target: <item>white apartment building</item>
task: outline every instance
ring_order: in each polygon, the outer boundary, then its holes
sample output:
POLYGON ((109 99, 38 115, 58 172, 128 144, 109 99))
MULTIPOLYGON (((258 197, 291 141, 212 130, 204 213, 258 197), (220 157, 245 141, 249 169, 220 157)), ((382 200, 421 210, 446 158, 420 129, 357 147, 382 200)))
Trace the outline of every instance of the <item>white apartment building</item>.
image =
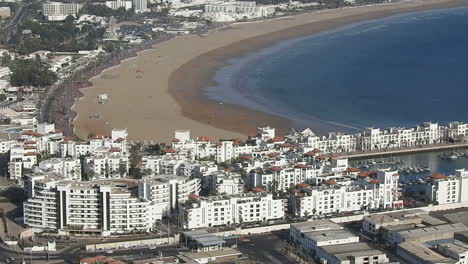
POLYGON ((184 227, 189 229, 198 228, 254 222, 260 222, 284 218, 285 200, 280 199, 274 200, 272 194, 262 193, 245 193, 243 194, 218 196, 204 197, 189 200, 183 207, 184 227))
POLYGON ((451 122, 448 124, 447 131, 447 137, 450 139, 456 140, 460 140, 465 141, 465 139, 468 134, 468 124, 461 122, 451 122))
POLYGON ((159 176, 144 178, 139 181, 138 188, 139 197, 149 201, 153 209, 153 217, 157 220, 165 216, 169 216, 176 212, 178 206, 188 200, 190 195, 198 195, 200 191, 200 179, 193 179, 171 175, 162 175, 159 176))
POLYGON ((234 173, 229 173, 217 171, 207 174, 201 176, 202 187, 207 193, 224 194, 230 195, 242 193, 244 189, 244 185, 242 182, 242 178, 240 174, 234 173))
POLYGON ((412 128, 391 128, 387 130, 382 130, 379 128, 370 128, 362 133, 357 135, 358 139, 358 149, 363 150, 370 150, 390 148, 401 147, 409 147, 419 145, 440 143, 444 138, 444 129, 436 123, 426 122, 423 125, 412 128))
POLYGON ((344 212, 384 208, 395 208, 402 207, 401 193, 399 192, 398 181, 399 176, 395 171, 381 170, 372 178, 355 181, 351 185, 338 183, 334 180, 327 180, 322 185, 312 187, 306 184, 299 184, 295 192, 291 194, 289 199, 290 209, 292 213, 299 217, 329 214, 344 212))
POLYGON ((77 180, 81 180, 81 164, 80 159, 68 158, 50 158, 52 159, 45 160, 40 162, 38 168, 44 170, 49 170, 61 175, 66 179, 77 180))
POLYGON ((468 202, 468 170, 462 169, 456 171, 456 175, 452 176, 446 176, 442 174, 436 174, 432 175, 428 182, 426 183, 425 190, 426 201, 432 203, 440 204, 444 204, 464 202, 468 202))
MULTIPOLYGON (((116 178, 123 178, 128 175, 129 165, 129 160, 127 155, 123 155, 119 153, 111 152, 100 152, 95 155, 84 159, 84 173, 91 179, 116 178)), ((112 149, 109 151, 113 151, 112 149)))
POLYGON ((127 140, 128 134, 126 129, 113 129, 110 138, 100 135, 96 136, 92 138, 87 142, 76 142, 69 138, 65 138, 59 145, 61 157, 65 157, 70 156, 74 158, 78 158, 82 156, 93 154, 99 149, 101 150, 106 148, 110 151, 114 153, 119 153, 123 155, 128 155, 128 145, 127 140))
POLYGON ((275 11, 274 5, 257 6, 255 1, 230 1, 228 2, 219 2, 205 5, 205 17, 214 21, 233 21, 243 19, 247 19, 263 17, 272 16, 275 11))
POLYGON ((74 3, 51 2, 47 2, 42 5, 42 13, 46 16, 47 20, 54 21, 58 21, 63 20, 68 16, 70 15, 76 17, 78 13, 83 6, 82 4, 74 3))
POLYGON ((106 1, 105 4, 108 7, 114 10, 116 10, 120 8, 123 8, 128 11, 128 10, 132 8, 132 1, 118 0, 114 0, 116 1, 106 1))
POLYGON ((326 136, 321 137, 314 135, 310 135, 306 137, 306 144, 302 144, 307 151, 314 149, 318 149, 322 153, 331 153, 350 152, 356 150, 357 143, 357 139, 353 135, 349 135, 340 133, 330 133, 326 136))
POLYGON ((32 169, 37 163, 37 156, 36 147, 25 144, 18 142, 11 146, 10 155, 8 166, 9 178, 17 180, 22 177, 23 169, 32 169))
POLYGON ((13 139, 13 138, 14 137, 9 134, 0 139, 0 153, 3 154, 8 153, 6 152, 10 151, 12 145, 14 145, 17 141, 17 139, 13 139))
POLYGON ((372 207, 373 189, 367 189, 354 186, 326 185, 327 186, 314 187, 310 187, 302 189, 302 193, 296 194, 290 196, 290 204, 292 212, 297 216, 303 217, 305 216, 320 215, 363 210, 364 208, 375 209, 375 207, 372 207))
POLYGON ((279 191, 285 191, 292 187, 296 186, 298 184, 310 181, 323 173, 323 167, 315 167, 311 165, 299 164, 289 166, 273 166, 266 170, 252 170, 247 178, 247 182, 246 183, 249 188, 256 187, 263 187, 269 190, 275 189, 279 191))
POLYGON ((149 11, 147 6, 148 0, 133 0, 133 7, 136 13, 140 13, 149 11))
POLYGON ((32 198, 28 199, 24 204, 24 223, 35 232, 47 231, 53 231, 63 235, 78 234, 107 236, 113 234, 121 234, 133 232, 146 232, 154 225, 150 221, 149 202, 133 196, 128 188, 136 183, 130 180, 109 181, 111 180, 85 182, 61 180, 55 178, 43 177, 36 179, 32 177, 28 181, 34 181, 27 186, 33 186, 32 198))
POLYGON ((254 148, 252 145, 244 144, 236 140, 223 140, 217 145, 216 152, 216 158, 217 162, 224 162, 229 161, 238 157, 244 154, 249 154, 253 152, 254 148))

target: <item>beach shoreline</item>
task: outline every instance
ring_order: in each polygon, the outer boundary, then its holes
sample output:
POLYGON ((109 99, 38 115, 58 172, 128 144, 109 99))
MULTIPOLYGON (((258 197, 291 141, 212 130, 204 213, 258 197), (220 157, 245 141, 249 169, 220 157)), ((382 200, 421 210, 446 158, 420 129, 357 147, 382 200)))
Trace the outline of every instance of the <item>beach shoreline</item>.
MULTIPOLYGON (((89 134, 108 134, 112 127, 127 127, 132 136, 131 140, 169 142, 175 129, 190 129, 194 136, 211 136, 215 138, 230 138, 241 137, 255 132, 256 127, 268 125, 277 128, 279 133, 285 133, 291 128, 291 121, 285 118, 230 104, 221 104, 206 97, 204 89, 215 85, 213 78, 216 71, 226 65, 228 59, 236 57, 268 47, 284 40, 302 37, 333 29, 348 24, 381 18, 403 13, 433 9, 463 6, 468 4, 468 0, 431 0, 419 1, 411 0, 397 3, 318 11, 290 17, 285 17, 257 22, 232 24, 228 29, 214 30, 203 36, 187 36, 179 37, 154 45, 153 49, 140 52, 137 57, 123 62, 117 67, 105 71, 100 75, 90 79, 94 86, 82 89, 83 95, 75 104, 73 108, 78 114, 73 123, 76 135, 83 139, 89 134), (109 94, 112 102, 104 105, 96 103, 96 96, 103 93, 109 94), (88 117, 98 112, 100 118, 96 120, 88 117), (145 73, 140 76, 135 72, 137 68, 145 73), (101 78, 105 73, 116 78, 101 78)), ((319 131, 339 131, 339 127, 330 122, 322 123, 319 131)))

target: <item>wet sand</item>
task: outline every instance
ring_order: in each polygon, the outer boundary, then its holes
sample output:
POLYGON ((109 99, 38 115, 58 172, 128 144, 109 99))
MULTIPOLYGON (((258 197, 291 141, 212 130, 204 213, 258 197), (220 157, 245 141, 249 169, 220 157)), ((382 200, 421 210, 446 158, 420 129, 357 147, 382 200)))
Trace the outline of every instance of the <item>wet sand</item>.
MULTIPOLYGON (((232 105, 222 104, 206 99, 203 94, 203 89, 212 86, 214 72, 225 64, 226 59, 234 57, 266 47, 282 40, 309 35, 350 23, 393 15, 398 13, 429 9, 454 7, 468 4, 468 0, 412 0, 392 4, 328 10, 258 22, 232 24, 229 28, 210 31, 207 35, 197 36, 182 36, 154 45, 153 49, 140 52, 137 57, 122 62, 120 66, 113 67, 90 80, 93 86, 81 89, 84 96, 77 101, 72 109, 78 113, 73 122, 76 136, 84 139, 91 134, 109 134, 111 128, 128 128, 130 140, 166 142, 172 140, 175 129, 190 129, 193 136, 210 136, 214 138, 239 138, 256 131, 257 126, 269 125, 277 128, 280 134, 286 132, 292 124, 289 120, 276 116, 232 105), (109 103, 99 105, 97 96, 101 94, 109 94, 109 103)), ((322 131, 332 131, 341 129, 331 123, 317 123, 310 126, 319 126, 322 131)))

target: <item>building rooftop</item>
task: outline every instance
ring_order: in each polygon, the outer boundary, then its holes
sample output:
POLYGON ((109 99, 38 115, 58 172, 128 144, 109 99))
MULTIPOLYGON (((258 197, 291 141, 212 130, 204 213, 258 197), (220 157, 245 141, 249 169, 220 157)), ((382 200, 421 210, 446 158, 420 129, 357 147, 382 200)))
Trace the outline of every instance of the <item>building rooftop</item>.
POLYGON ((376 224, 383 225, 400 221, 406 219, 410 219, 421 218, 422 215, 426 215, 429 213, 425 211, 418 209, 413 209, 415 210, 411 210, 399 212, 395 212, 383 214, 375 214, 368 216, 364 217, 365 221, 376 224))
POLYGON ((305 234, 312 239, 319 242, 322 241, 326 241, 344 239, 353 237, 357 236, 353 234, 346 230, 327 230, 325 231, 318 231, 306 232, 305 234))
POLYGON ((454 223, 452 224, 446 224, 434 226, 415 229, 414 229, 403 231, 398 232, 401 236, 407 239, 410 239, 415 238, 420 239, 425 236, 432 236, 436 234, 444 233, 448 232, 452 233, 464 231, 468 231, 468 228, 464 225, 460 223, 454 223))
POLYGON ((412 256, 424 261, 427 263, 455 263, 456 261, 452 259, 447 258, 439 254, 420 243, 418 242, 412 241, 408 241, 406 242, 400 243, 398 246, 399 250, 401 250, 405 251, 412 256))
POLYGON ((462 254, 468 251, 468 244, 465 243, 458 240, 453 241, 455 242, 442 243, 438 245, 437 246, 438 249, 439 247, 445 249, 446 251, 450 251, 456 254, 462 254))
POLYGON ((199 245, 203 247, 207 247, 211 246, 222 245, 226 243, 226 241, 222 239, 219 238, 213 234, 209 233, 205 230, 197 230, 195 231, 183 232, 183 235, 188 239, 194 241, 199 245))
POLYGON ((299 231, 304 232, 309 232, 325 230, 336 230, 343 229, 343 227, 335 223, 330 220, 321 220, 317 221, 311 221, 296 223, 291 224, 291 227, 296 227, 299 231))
POLYGON ((143 178, 141 181, 145 183, 152 184, 161 184, 168 183, 172 180, 185 180, 190 178, 174 175, 158 175, 158 176, 147 178, 143 178))
POLYGON ((199 252, 195 253, 185 252, 181 254, 188 258, 193 260, 198 259, 200 259, 204 258, 204 259, 217 257, 232 256, 240 256, 241 254, 240 252, 234 249, 229 248, 225 248, 225 249, 211 251, 199 252))
POLYGON ((331 255, 335 255, 335 257, 342 261, 348 260, 352 256, 356 257, 363 256, 369 256, 386 254, 381 251, 373 249, 364 243, 349 243, 351 244, 346 244, 327 246, 320 247, 326 252, 331 255))

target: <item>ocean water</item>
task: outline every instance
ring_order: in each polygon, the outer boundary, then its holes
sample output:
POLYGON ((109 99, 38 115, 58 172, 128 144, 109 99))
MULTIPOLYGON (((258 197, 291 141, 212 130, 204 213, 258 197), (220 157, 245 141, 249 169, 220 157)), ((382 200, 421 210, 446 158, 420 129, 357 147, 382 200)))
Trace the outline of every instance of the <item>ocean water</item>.
POLYGON ((357 23, 314 35, 280 42, 273 46, 228 61, 228 65, 218 70, 214 77, 218 85, 206 89, 206 95, 211 99, 224 103, 235 104, 286 117, 293 121, 294 126, 300 128, 310 127, 320 134, 336 130, 346 132, 356 131, 366 127, 414 126, 425 121, 445 123, 455 120, 468 121, 468 7, 401 14, 381 19, 357 23))

